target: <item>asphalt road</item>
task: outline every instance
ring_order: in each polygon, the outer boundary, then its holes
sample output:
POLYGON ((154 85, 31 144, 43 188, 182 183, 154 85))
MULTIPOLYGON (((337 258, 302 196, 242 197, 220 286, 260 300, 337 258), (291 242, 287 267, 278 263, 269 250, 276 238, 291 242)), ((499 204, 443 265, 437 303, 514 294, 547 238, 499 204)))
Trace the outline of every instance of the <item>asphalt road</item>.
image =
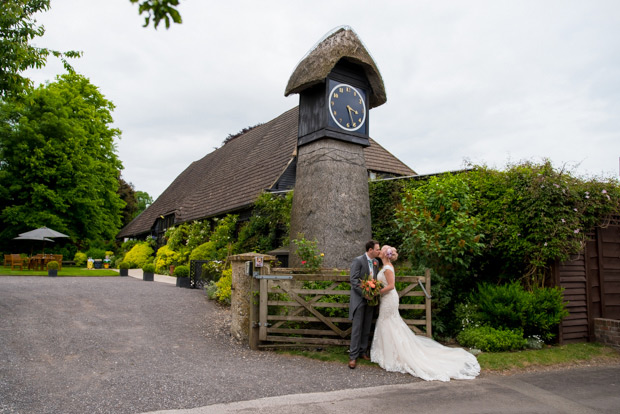
POLYGON ((0 413, 138 413, 164 411, 190 413, 281 413, 380 412, 384 414, 402 412, 479 412, 620 413, 620 366, 587 368, 510 376, 482 375, 475 381, 425 382, 407 375, 386 372, 375 366, 361 366, 352 371, 345 365, 250 350, 232 339, 229 333, 230 311, 206 299, 202 291, 177 288, 173 285, 127 278, 0 277, 0 413))

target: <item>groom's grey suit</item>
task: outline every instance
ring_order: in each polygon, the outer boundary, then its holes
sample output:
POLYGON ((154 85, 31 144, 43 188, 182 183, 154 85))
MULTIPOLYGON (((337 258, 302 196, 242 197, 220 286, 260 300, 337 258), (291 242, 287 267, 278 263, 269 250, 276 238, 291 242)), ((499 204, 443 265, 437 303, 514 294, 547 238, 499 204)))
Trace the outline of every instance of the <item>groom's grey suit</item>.
MULTIPOLYGON (((350 271, 350 279, 351 291, 349 311, 349 319, 352 320, 352 328, 349 360, 357 359, 361 355, 366 355, 368 348, 368 343, 372 320, 374 314, 375 306, 369 306, 366 299, 363 298, 361 287, 361 281, 368 278, 370 274, 370 266, 368 262, 368 256, 364 254, 353 260, 350 271)), ((378 271, 378 263, 376 259, 371 259, 373 263, 373 279, 376 279, 378 271)))

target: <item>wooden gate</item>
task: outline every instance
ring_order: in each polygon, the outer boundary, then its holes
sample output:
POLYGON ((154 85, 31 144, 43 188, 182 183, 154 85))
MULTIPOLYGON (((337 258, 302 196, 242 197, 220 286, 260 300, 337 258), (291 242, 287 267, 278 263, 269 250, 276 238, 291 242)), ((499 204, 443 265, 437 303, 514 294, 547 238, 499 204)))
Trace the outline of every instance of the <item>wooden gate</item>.
MULTIPOLYGON (((348 345, 350 341, 351 322, 348 318, 350 291, 349 275, 345 272, 313 274, 293 274, 290 269, 276 269, 269 275, 255 275, 259 279, 258 290, 255 294, 257 311, 253 312, 252 326, 258 330, 258 347, 282 347, 320 345, 348 345)), ((430 269, 422 276, 396 276, 396 284, 400 299, 399 307, 406 323, 417 334, 431 337, 431 290, 430 269)))

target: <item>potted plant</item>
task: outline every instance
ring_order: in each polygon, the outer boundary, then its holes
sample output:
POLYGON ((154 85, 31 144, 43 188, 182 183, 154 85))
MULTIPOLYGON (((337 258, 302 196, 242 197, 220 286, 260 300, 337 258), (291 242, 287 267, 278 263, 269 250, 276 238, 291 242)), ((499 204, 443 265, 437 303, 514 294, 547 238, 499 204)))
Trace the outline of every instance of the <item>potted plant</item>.
POLYGON ((155 265, 152 263, 147 263, 142 266, 143 274, 143 280, 146 281, 153 281, 154 279, 155 265))
POLYGON ((59 264, 57 261, 51 261, 47 263, 48 275, 50 277, 54 277, 58 276, 58 272, 59 264))
POLYGON ((128 276, 129 263, 124 261, 122 261, 118 264, 120 276, 128 276))
POLYGON ((176 285, 178 287, 189 288, 191 287, 190 272, 189 267, 184 265, 180 265, 175 267, 174 274, 177 278, 176 285))

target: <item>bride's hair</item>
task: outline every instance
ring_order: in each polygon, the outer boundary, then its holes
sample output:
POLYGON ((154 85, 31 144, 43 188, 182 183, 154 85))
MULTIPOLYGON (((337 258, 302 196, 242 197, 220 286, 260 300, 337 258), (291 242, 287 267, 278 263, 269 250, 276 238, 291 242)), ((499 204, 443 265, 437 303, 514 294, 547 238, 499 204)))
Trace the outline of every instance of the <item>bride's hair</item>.
POLYGON ((391 262, 395 262, 397 260, 398 256, 397 250, 395 248, 388 245, 384 245, 381 250, 384 256, 388 258, 391 262))

